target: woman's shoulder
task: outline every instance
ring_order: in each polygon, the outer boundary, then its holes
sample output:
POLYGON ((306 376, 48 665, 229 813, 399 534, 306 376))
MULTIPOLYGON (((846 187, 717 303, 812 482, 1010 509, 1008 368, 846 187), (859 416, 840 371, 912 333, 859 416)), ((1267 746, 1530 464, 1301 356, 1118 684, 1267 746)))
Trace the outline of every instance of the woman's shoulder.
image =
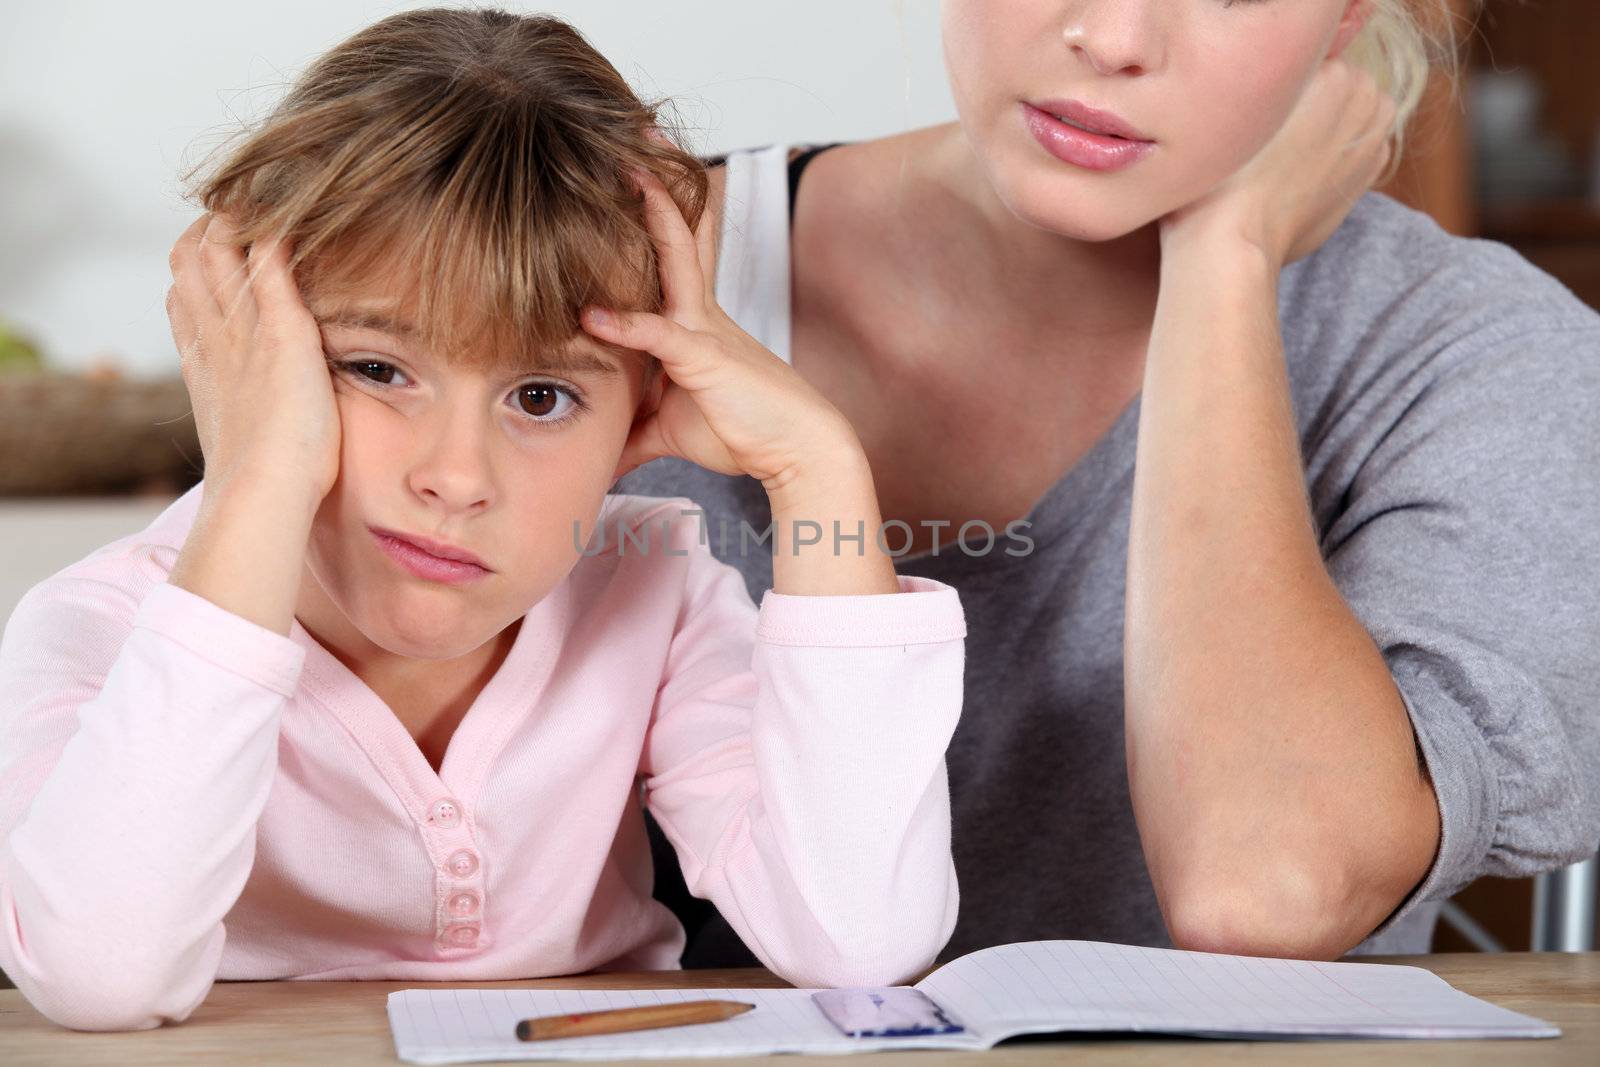
POLYGON ((1366 194, 1323 246, 1281 272, 1278 316, 1296 403, 1310 436, 1330 445, 1339 439, 1319 420, 1330 419, 1338 426, 1375 428, 1404 417, 1417 399, 1429 394, 1442 412, 1449 397, 1469 406, 1474 398, 1492 392, 1502 400, 1495 418, 1517 434, 1552 409, 1576 403, 1600 405, 1600 316, 1555 278, 1501 242, 1450 234, 1424 213, 1376 192, 1366 194))
POLYGON ((1329 320, 1345 320, 1365 331, 1390 323, 1433 332, 1447 326, 1464 338, 1472 335, 1485 342, 1529 329, 1600 331, 1600 316, 1559 281, 1502 242, 1453 234, 1440 227, 1430 216, 1380 192, 1369 192, 1358 201, 1344 222, 1318 251, 1284 269, 1280 292, 1286 324, 1325 329, 1329 320))

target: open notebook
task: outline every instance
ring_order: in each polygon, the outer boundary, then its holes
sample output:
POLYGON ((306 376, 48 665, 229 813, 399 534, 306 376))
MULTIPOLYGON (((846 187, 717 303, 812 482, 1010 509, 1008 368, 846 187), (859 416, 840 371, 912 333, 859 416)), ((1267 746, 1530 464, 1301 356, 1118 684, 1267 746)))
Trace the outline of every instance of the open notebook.
POLYGON ((966 1029, 959 1033, 897 1037, 848 1037, 813 1002, 811 989, 622 990, 410 989, 389 994, 387 1005, 398 1054, 406 1062, 425 1064, 524 1059, 616 1059, 742 1056, 784 1052, 832 1054, 906 1048, 984 1049, 1007 1037, 1040 1032, 1140 1032, 1238 1038, 1364 1037, 1398 1038, 1530 1038, 1559 1036, 1559 1028, 1462 993, 1427 970, 1408 966, 1280 960, 1075 941, 1039 941, 982 949, 941 966, 916 986, 966 1029), (624 1034, 524 1043, 514 1037, 514 1026, 522 1018, 700 999, 745 1000, 757 1008, 728 1021, 624 1034))

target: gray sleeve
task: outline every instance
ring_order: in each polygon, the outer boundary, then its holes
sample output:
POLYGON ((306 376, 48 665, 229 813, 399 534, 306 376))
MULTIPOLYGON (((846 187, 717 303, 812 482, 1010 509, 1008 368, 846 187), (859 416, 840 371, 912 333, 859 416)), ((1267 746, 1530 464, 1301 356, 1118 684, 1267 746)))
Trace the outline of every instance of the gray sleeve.
POLYGON ((1479 876, 1524 877, 1582 859, 1600 844, 1600 472, 1600 318, 1531 327, 1525 318, 1490 337, 1471 332, 1429 362, 1440 369, 1411 395, 1358 468, 1336 520, 1325 528, 1323 549, 1332 577, 1381 650, 1401 693, 1437 796, 1443 825, 1439 850, 1424 880, 1372 936, 1383 934, 1425 902, 1445 899, 1479 876))

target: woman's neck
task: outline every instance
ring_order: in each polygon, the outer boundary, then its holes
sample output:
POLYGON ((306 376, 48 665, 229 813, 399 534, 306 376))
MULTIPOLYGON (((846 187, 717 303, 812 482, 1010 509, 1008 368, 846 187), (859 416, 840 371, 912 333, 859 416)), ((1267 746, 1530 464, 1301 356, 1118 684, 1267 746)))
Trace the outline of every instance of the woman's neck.
POLYGON ((911 134, 905 145, 905 197, 898 221, 915 245, 940 260, 965 288, 987 289, 983 305, 1003 310, 1033 333, 1097 338, 1135 338, 1148 334, 1159 284, 1160 243, 1154 222, 1118 239, 1097 242, 1081 240, 1046 231, 1021 220, 999 199, 958 123, 950 123, 911 134))

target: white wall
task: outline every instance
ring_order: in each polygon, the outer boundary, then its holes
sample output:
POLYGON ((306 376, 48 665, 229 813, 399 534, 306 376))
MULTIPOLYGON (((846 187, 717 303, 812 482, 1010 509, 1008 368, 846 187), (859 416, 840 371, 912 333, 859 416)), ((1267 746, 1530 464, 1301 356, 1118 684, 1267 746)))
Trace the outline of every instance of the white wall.
MULTIPOLYGON (((268 108, 305 62, 353 31, 396 10, 434 5, 366 0, 148 0, 0 0, 0 317, 35 338, 55 365, 75 369, 109 356, 140 376, 177 372, 163 305, 169 281, 166 252, 195 212, 181 197, 176 175, 235 128, 268 108)), ((936 0, 596 0, 529 4, 510 0, 499 7, 554 13, 574 23, 646 97, 673 96, 683 122, 699 130, 690 147, 707 152, 784 140, 850 140, 942 121, 954 115, 943 73, 936 0)))

